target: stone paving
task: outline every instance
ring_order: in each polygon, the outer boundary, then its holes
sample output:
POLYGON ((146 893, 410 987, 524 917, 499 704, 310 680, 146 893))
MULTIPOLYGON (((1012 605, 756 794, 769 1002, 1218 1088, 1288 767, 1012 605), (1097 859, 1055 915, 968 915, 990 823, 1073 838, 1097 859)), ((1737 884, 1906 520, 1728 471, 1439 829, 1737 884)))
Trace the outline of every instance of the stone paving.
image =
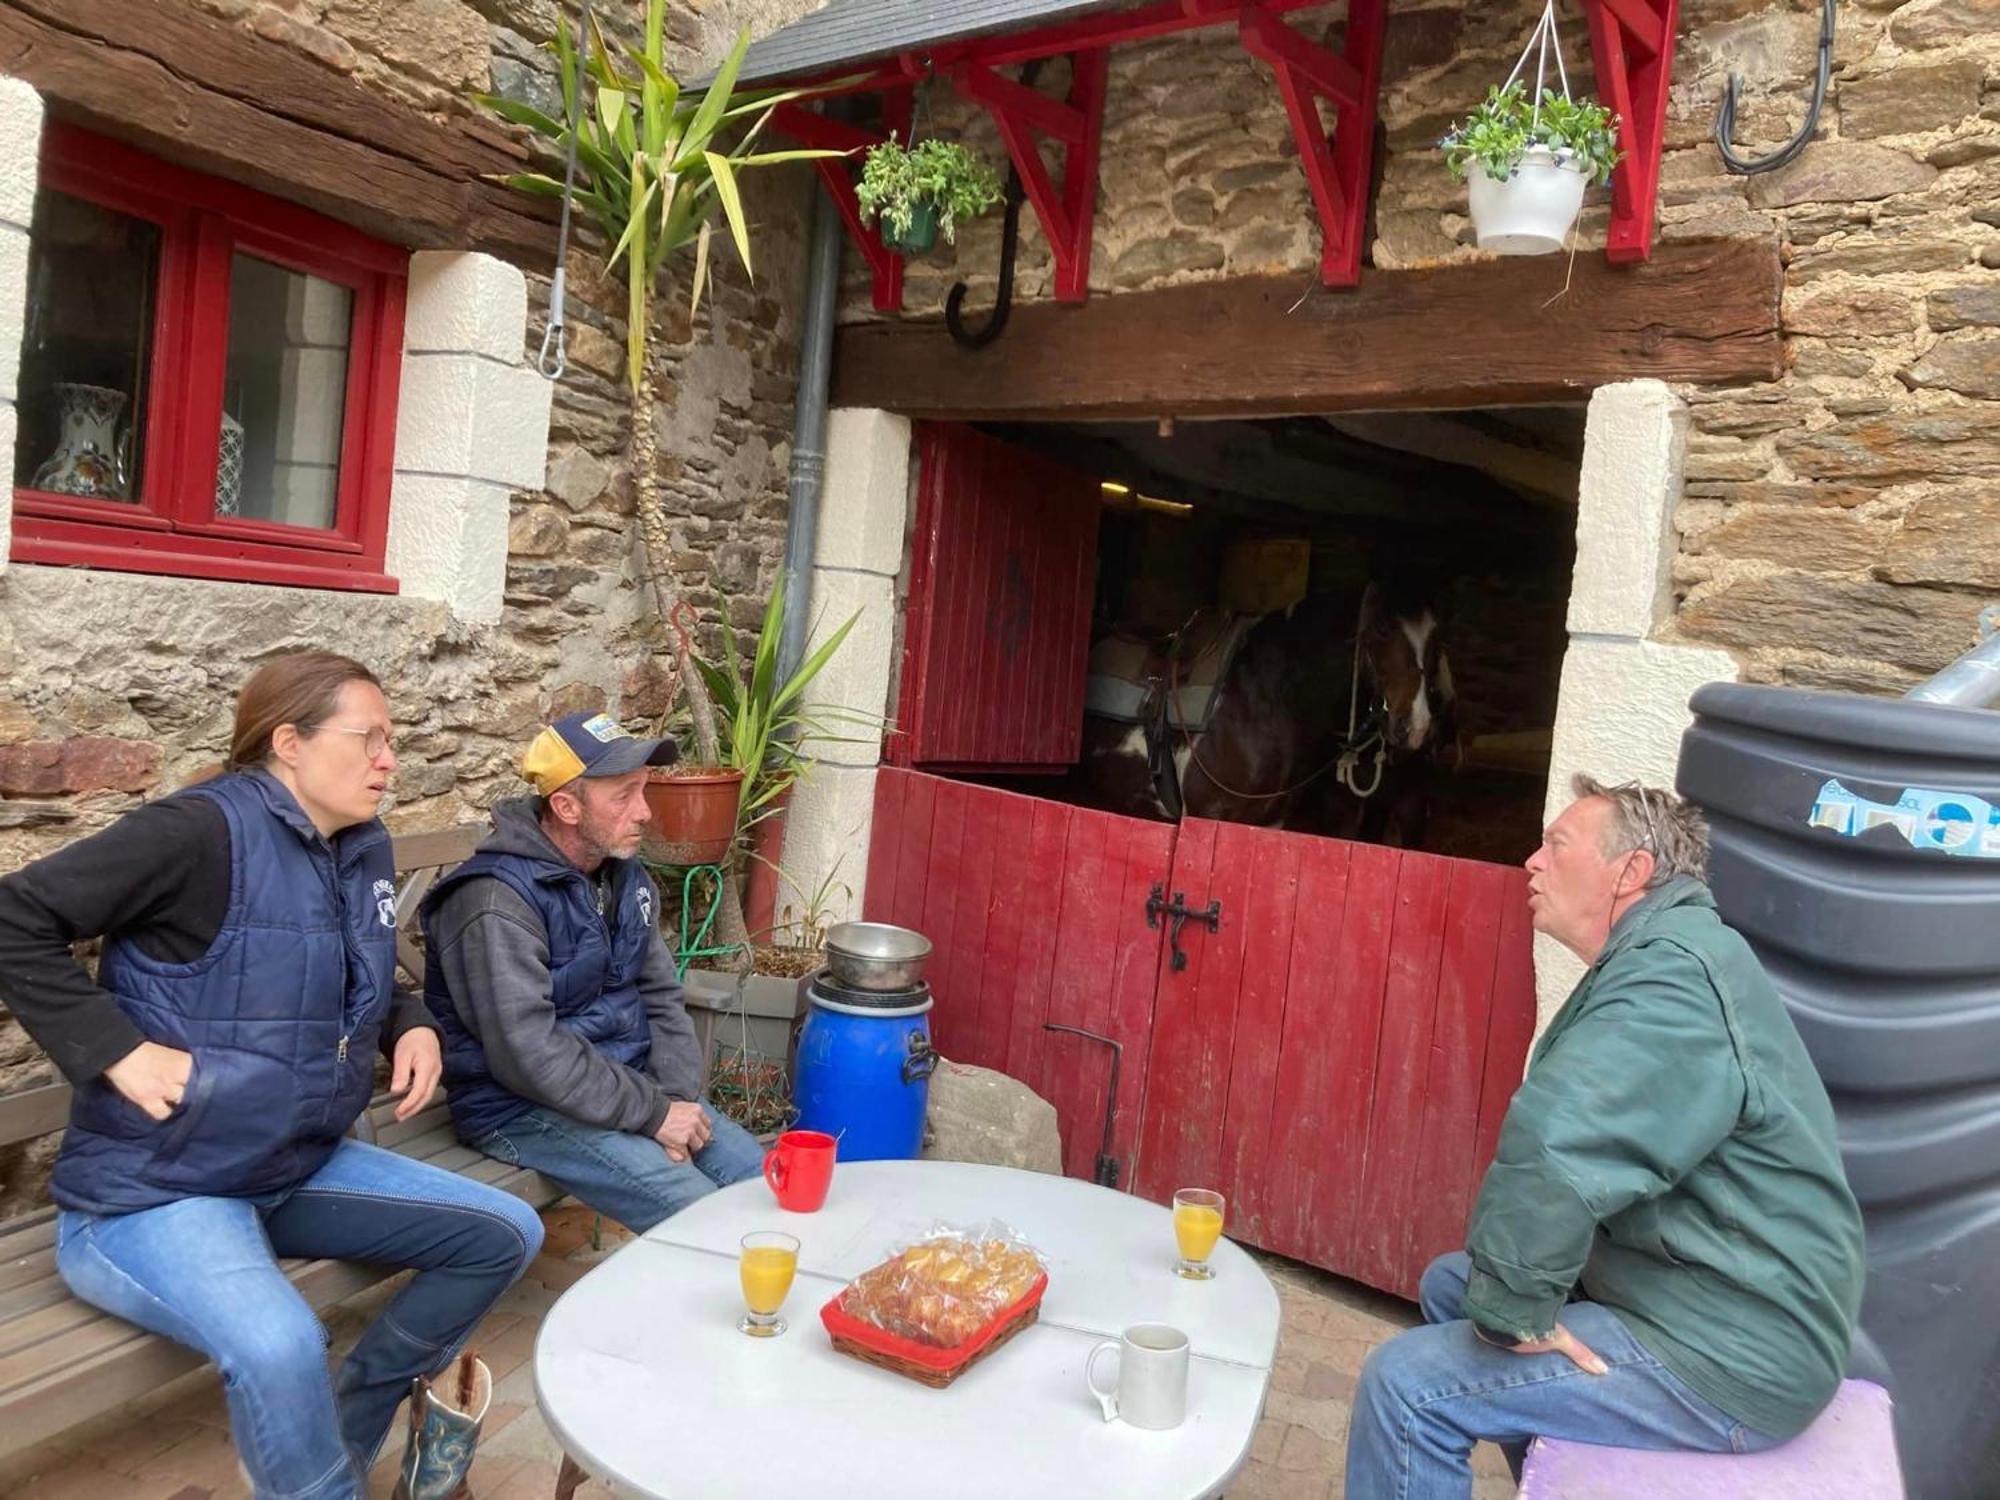
MULTIPOLYGON (((1267 1407, 1246 1468, 1230 1492, 1232 1500, 1340 1500, 1344 1493, 1340 1467, 1355 1379, 1370 1349, 1413 1321, 1414 1309, 1389 1297, 1293 1262, 1259 1256, 1280 1292, 1284 1329, 1267 1407)), ((219 1385, 203 1370, 50 1443, 0 1462, 0 1496, 13 1500, 247 1500, 249 1490, 237 1466, 219 1385)), ((476 1500, 550 1500, 561 1453, 535 1408, 529 1359, 541 1317, 559 1295, 629 1236, 607 1224, 593 1245, 593 1215, 571 1204, 545 1215, 548 1232, 543 1254, 496 1308, 473 1342, 493 1370, 496 1392, 471 1480, 476 1500)), ((336 1351, 349 1345, 394 1287, 386 1285, 329 1312, 326 1318, 336 1351)), ((1496 1450, 1481 1448, 1474 1500, 1505 1500, 1515 1492, 1496 1450)), ((402 1430, 401 1421, 370 1479, 369 1500, 386 1500, 392 1489, 402 1430)), ((595 1481, 578 1489, 579 1500, 599 1500, 613 1492, 595 1481)))

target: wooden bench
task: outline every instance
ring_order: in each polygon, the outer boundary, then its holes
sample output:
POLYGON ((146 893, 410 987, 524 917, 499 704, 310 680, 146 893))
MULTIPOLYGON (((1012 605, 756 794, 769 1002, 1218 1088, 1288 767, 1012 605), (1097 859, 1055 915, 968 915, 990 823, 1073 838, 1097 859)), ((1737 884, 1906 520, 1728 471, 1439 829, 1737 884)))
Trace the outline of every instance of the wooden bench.
MULTIPOLYGON (((54 1266, 55 1213, 48 1208, 0 1223, 0 1458, 137 1398, 204 1362, 199 1355, 179 1344, 145 1332, 70 1296, 54 1266)), ((479 1155, 458 1143, 441 1102, 403 1123, 393 1121, 394 1100, 380 1094, 353 1130, 357 1137, 513 1193, 539 1210, 560 1199, 562 1190, 538 1174, 479 1155)), ((415 917, 420 902, 439 877, 470 854, 482 830, 466 826, 444 832, 401 836, 394 841, 398 879, 398 963, 419 987, 424 973, 415 917)), ((330 1306, 396 1273, 391 1268, 330 1260, 288 1259, 281 1265, 315 1310, 330 1306)), ((66 1122, 71 1090, 60 1083, 0 1098, 0 1147, 59 1131, 66 1122)))

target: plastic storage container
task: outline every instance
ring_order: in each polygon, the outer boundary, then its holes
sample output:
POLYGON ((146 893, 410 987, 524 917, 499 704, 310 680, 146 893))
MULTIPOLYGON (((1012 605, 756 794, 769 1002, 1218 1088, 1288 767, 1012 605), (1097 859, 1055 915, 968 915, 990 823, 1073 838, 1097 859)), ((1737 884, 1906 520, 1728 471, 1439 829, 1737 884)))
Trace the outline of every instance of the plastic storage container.
POLYGON ((1705 687, 1692 699, 1696 718, 1681 743, 1678 789, 1708 811, 1713 831, 1712 887, 1723 916, 1751 942, 1786 1002, 1835 1103, 1846 1172, 1865 1213, 1870 1271, 1853 1374, 1880 1379, 1893 1390, 1900 1454, 1914 1500, 2000 1496, 2000 712, 1734 684, 1705 687))
POLYGON ((822 974, 808 989, 810 1010, 799 1040, 794 1089, 799 1128, 821 1131, 839 1138, 839 1160, 915 1159, 921 1151, 928 1098, 928 1082, 938 1057, 931 1048, 928 1015, 934 1001, 927 983, 902 992, 867 992, 842 988, 822 974))

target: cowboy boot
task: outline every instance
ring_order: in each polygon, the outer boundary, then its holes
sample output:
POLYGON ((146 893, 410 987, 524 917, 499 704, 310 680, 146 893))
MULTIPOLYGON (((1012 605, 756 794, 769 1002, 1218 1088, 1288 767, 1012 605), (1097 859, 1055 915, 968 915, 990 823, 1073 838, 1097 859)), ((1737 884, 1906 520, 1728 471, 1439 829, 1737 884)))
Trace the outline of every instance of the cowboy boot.
POLYGON ((472 1354, 463 1354, 453 1369, 434 1381, 414 1380, 410 1402, 410 1433, 393 1500, 447 1500, 471 1495, 466 1483, 483 1419, 491 1402, 492 1384, 489 1368, 472 1354))

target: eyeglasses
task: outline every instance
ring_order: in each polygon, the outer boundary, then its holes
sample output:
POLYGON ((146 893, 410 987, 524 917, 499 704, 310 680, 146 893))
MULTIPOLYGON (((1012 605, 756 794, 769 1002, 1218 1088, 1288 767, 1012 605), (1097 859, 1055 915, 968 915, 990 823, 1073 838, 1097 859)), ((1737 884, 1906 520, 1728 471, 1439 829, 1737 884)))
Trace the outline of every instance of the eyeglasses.
POLYGON ((364 752, 370 761, 378 759, 386 752, 393 752, 395 747, 393 739, 389 733, 378 726, 365 729, 336 725, 323 725, 325 729, 362 737, 364 752))
POLYGON ((1646 830, 1646 849, 1657 857, 1661 852, 1660 832, 1648 790, 1643 784, 1634 782, 1629 784, 1637 799, 1646 830))

